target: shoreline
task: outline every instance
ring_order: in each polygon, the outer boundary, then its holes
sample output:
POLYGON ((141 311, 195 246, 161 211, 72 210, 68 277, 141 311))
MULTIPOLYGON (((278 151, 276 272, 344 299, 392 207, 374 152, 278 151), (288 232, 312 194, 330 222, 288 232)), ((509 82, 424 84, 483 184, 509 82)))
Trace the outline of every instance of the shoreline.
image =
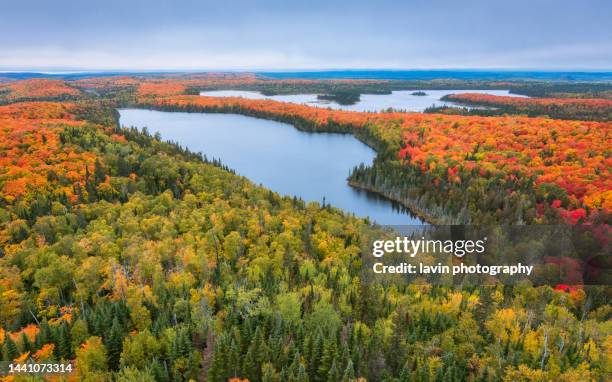
POLYGON ((367 191, 382 197, 398 204, 407 209, 411 213, 422 220, 426 223, 434 226, 443 224, 440 220, 433 217, 428 214, 424 211, 411 204, 406 203, 406 201, 392 196, 372 187, 363 185, 357 182, 352 180, 347 180, 348 184, 352 187, 362 190, 367 191))

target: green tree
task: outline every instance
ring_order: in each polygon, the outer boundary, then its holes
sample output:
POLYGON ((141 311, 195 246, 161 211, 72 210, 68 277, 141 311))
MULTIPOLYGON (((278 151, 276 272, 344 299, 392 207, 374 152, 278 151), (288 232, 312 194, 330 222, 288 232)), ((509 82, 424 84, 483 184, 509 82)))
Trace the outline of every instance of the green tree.
POLYGON ((70 332, 67 325, 64 322, 60 327, 58 333, 58 340, 57 344, 59 355, 62 358, 60 359, 69 360, 73 358, 72 344, 71 343, 70 332))
POLYGON ((5 361, 11 362, 16 358, 19 356, 19 351, 16 344, 15 343, 10 337, 11 336, 7 336, 5 339, 3 349, 4 357, 5 361))
POLYGON ((117 317, 116 316, 113 320, 109 335, 106 339, 106 346, 108 354, 108 359, 111 370, 118 370, 120 363, 120 359, 123 347, 123 343, 124 331, 117 317))
POLYGON ((73 349, 78 349, 81 344, 90 336, 89 333, 86 320, 81 319, 77 319, 72 326, 70 331, 71 343, 73 349))
POLYGON ((94 381, 97 379, 100 381, 104 381, 108 379, 108 374, 105 372, 108 370, 107 357, 107 352, 105 347, 102 342, 101 338, 93 336, 87 339, 85 343, 76 352, 76 367, 80 378, 84 381, 94 381))
POLYGON ((161 345, 157 339, 147 330, 143 332, 139 332, 133 337, 127 336, 123 342, 123 350, 120 357, 120 363, 122 367, 133 367, 139 369, 143 369, 150 365, 152 361, 160 356, 161 345))
POLYGON ((128 367, 126 368, 122 368, 117 375, 115 381, 118 382, 156 382, 154 375, 150 370, 146 369, 142 370, 132 367, 128 367))

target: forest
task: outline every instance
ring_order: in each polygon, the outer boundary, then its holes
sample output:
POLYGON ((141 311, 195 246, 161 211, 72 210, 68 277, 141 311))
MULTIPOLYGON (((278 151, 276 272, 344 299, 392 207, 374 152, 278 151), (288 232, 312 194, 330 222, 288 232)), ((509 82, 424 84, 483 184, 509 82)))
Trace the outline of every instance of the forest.
MULTIPOLYGON (((171 111, 236 113, 288 122, 302 130, 352 133, 378 151, 374 165, 354 168, 348 181, 396 200, 437 224, 587 224, 602 228, 601 237, 607 241, 612 207, 611 122, 506 115, 494 117, 411 113, 356 113, 262 100, 194 96, 195 90, 259 86, 266 81, 249 74, 203 74, 165 77, 125 76, 62 80, 33 79, 10 82, 0 85, 0 276, 0 343, 4 362, 72 362, 75 371, 70 375, 54 375, 51 380, 88 381, 291 381, 296 382, 607 381, 612 372, 612 310, 609 285, 516 285, 446 286, 431 284, 367 284, 363 278, 362 254, 368 251, 368 240, 385 234, 380 227, 328 205, 282 196, 235 174, 220 162, 160 139, 144 130, 119 126, 116 108, 129 106, 171 111)), ((275 80, 271 88, 301 86, 302 80, 275 80)), ((336 86, 319 80, 325 89, 336 86)))
MULTIPOLYGON (((470 93, 463 93, 461 94, 452 94, 442 97, 443 100, 469 105, 477 105, 495 107, 492 114, 522 114, 530 116, 546 116, 558 119, 592 120, 607 121, 612 120, 612 99, 582 98, 522 98, 470 93)), ((482 110, 475 109, 476 114, 482 112, 482 110)), ((484 114, 491 111, 485 109, 484 114)))

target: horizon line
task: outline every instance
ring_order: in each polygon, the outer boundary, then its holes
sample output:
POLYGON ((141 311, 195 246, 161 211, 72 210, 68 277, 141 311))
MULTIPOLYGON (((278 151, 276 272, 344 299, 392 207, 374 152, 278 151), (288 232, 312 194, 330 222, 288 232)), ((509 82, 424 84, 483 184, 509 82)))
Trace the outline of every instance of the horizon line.
POLYGON ((212 72, 223 73, 281 73, 334 72, 363 72, 367 71, 390 72, 417 72, 421 71, 442 72, 530 72, 553 73, 612 73, 612 68, 607 69, 593 68, 573 68, 569 69, 555 68, 536 68, 532 67, 518 68, 454 68, 366 68, 252 68, 248 69, 242 68, 102 68, 70 67, 0 67, 0 74, 17 73, 24 73, 58 75, 63 74, 96 73, 196 73, 212 72))

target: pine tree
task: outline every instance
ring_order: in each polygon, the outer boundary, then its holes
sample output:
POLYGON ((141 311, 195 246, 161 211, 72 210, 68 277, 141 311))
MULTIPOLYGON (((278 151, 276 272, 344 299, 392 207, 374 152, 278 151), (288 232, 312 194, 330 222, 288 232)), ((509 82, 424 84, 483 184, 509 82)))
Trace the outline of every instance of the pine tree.
POLYGON ((352 360, 350 359, 349 359, 342 378, 342 382, 349 382, 355 379, 355 374, 352 360))
POLYGON ((32 352, 33 348, 32 344, 28 337, 25 333, 22 333, 21 338, 21 349, 22 347, 21 353, 30 352, 32 352))
POLYGON ((177 336, 177 351, 179 356, 185 357, 189 357, 193 347, 191 339, 189 332, 186 328, 182 328, 184 329, 180 330, 177 336))
POLYGON ((305 360, 310 360, 311 358, 312 353, 314 345, 313 338, 312 336, 306 336, 303 342, 302 347, 302 352, 301 352, 305 360))
POLYGON ((69 360, 73 358, 72 346, 71 345, 71 340, 67 325, 64 323, 60 328, 58 335, 58 350, 60 358, 65 360, 69 360))
POLYGON ((43 345, 55 342, 53 336, 50 326, 49 327, 48 323, 46 319, 42 321, 40 325, 40 329, 37 338, 37 347, 39 344, 41 348, 43 345))
POLYGON ((293 358, 292 362, 287 369, 288 375, 295 377, 301 365, 299 353, 296 352, 293 358))
POLYGON ((405 366, 403 367, 399 377, 399 382, 414 382, 413 373, 408 367, 407 365, 403 365, 405 366))
POLYGON ((225 358, 218 346, 217 346, 213 353, 213 357, 211 365, 208 371, 207 377, 207 381, 214 382, 221 382, 225 380, 225 358))
POLYGON ((169 377, 167 371, 167 370, 160 362, 157 358, 152 361, 151 367, 151 371, 153 375, 156 382, 167 382, 169 381, 169 377))
POLYGON ((7 336, 4 342, 4 359, 9 362, 11 362, 20 355, 17 346, 10 336, 7 336))
POLYGON ((189 354, 186 374, 188 380, 196 380, 198 376, 198 373, 200 369, 202 356, 200 352, 196 351, 193 351, 189 354))
POLYGON ((333 338, 327 342, 320 361, 318 371, 318 381, 326 381, 332 366, 334 364, 337 357, 337 348, 335 340, 333 338))
POLYGON ((399 312, 395 316, 393 320, 393 326, 394 328, 389 346, 390 351, 388 351, 387 362, 389 366, 391 373, 395 375, 401 370, 402 364, 405 360, 403 341, 404 340, 403 335, 401 318, 402 314, 399 312))
MULTIPOLYGON (((297 353, 297 349, 293 340, 291 340, 287 346, 285 351, 283 351, 284 355, 284 365, 287 365, 293 362, 297 353)), ((282 342, 282 336, 281 338, 281 344, 282 342)))
POLYGON ((124 336, 123 329, 116 316, 113 321, 109 335, 106 338, 106 345, 108 357, 108 364, 112 370, 119 370, 120 356, 123 349, 123 338, 124 336))
POLYGON ((280 382, 279 376, 274 367, 271 363, 265 363, 262 367, 262 377, 261 381, 264 382, 280 382))
POLYGON ((229 367, 229 374, 233 377, 238 377, 240 370, 240 355, 238 347, 234 339, 232 338, 227 355, 227 360, 229 367))
POLYGON ((94 181, 96 185, 97 185, 105 181, 106 177, 105 172, 99 160, 97 159, 96 158, 94 165, 94 181))
POLYGON ((229 351, 225 337, 221 337, 216 341, 214 350, 212 363, 208 378, 212 381, 226 381, 233 371, 229 368, 234 366, 228 357, 228 351, 229 351))
POLYGON ((309 382, 310 380, 307 372, 303 365, 304 364, 300 364, 295 380, 295 382, 309 382))
POLYGON ((326 381, 329 382, 336 382, 340 380, 340 376, 336 363, 336 361, 334 360, 329 370, 326 381))
POLYGON ((314 380, 312 381, 317 381, 318 365, 319 367, 321 359, 323 352, 323 342, 322 335, 320 331, 318 331, 317 336, 314 342, 308 364, 308 371, 309 379, 314 380))
POLYGON ((250 380, 257 381, 259 380, 259 373, 260 369, 257 360, 257 353, 259 350, 256 345, 257 345, 256 341, 251 343, 244 359, 243 364, 242 371, 244 375, 250 380))

